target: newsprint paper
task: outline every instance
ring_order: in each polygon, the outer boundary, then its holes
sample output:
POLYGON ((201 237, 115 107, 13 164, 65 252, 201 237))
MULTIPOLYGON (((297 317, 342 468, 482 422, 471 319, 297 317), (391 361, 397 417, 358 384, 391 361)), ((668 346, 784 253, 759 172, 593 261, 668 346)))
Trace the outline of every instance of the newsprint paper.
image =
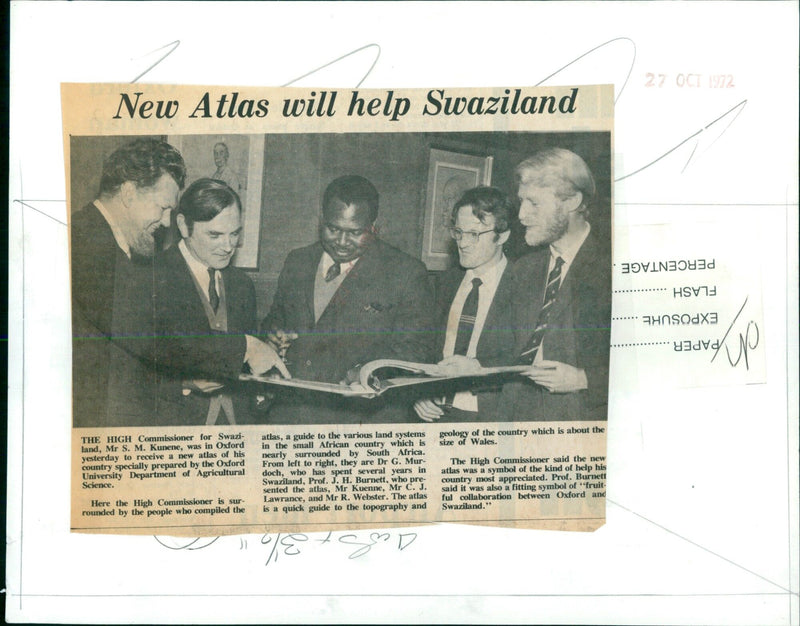
POLYGON ((387 527, 440 522, 588 531, 604 524, 611 276, 613 90, 611 86, 356 89, 63 84, 62 101, 69 210, 73 332, 72 531, 191 536, 387 527))

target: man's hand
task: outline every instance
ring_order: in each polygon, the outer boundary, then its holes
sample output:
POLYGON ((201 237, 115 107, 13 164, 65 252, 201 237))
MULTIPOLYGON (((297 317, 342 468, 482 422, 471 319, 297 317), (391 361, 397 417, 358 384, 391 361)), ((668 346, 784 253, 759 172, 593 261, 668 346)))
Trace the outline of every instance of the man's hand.
POLYGON ((200 379, 195 379, 189 382, 189 388, 192 388, 203 393, 211 393, 220 389, 223 388, 224 385, 215 381, 200 379))
POLYGON ((253 374, 261 376, 273 368, 277 368, 283 377, 289 379, 291 375, 279 355, 273 347, 249 335, 245 335, 247 344, 246 348, 245 361, 248 363, 253 374))
POLYGON ((414 405, 414 410, 419 418, 427 422, 434 422, 440 419, 444 415, 444 411, 434 400, 428 399, 423 399, 415 402, 414 405))
POLYGON ((268 333, 266 337, 270 345, 277 351, 281 358, 285 357, 286 353, 292 342, 298 338, 298 334, 293 332, 287 332, 280 330, 276 330, 268 333))
POLYGON ((586 389, 588 385, 585 370, 560 362, 543 360, 536 363, 527 371, 522 374, 552 393, 569 393, 586 389))
POLYGON ((442 375, 460 376, 464 375, 479 374, 482 368, 481 364, 477 359, 471 358, 461 355, 454 355, 441 360, 438 365, 442 375))

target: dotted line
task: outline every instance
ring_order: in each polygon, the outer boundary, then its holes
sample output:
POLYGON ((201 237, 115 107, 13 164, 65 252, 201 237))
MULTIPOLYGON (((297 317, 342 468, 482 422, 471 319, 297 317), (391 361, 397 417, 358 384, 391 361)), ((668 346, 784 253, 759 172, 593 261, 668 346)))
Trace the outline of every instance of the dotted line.
POLYGON ((625 293, 644 292, 663 291, 667 291, 667 288, 645 288, 643 289, 632 289, 614 290, 614 293, 625 293))
POLYGON ((637 316, 624 316, 622 317, 612 317, 612 320, 632 320, 639 319, 639 317, 637 316))
POLYGON ((665 341, 660 342, 654 342, 638 343, 616 344, 611 344, 611 348, 624 347, 650 346, 657 345, 667 345, 671 342, 665 341))

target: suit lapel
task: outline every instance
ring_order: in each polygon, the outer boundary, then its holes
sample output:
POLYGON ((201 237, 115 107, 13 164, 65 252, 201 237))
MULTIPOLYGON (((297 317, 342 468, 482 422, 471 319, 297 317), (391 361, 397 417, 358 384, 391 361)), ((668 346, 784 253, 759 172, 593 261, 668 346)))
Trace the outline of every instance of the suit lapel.
MULTIPOLYGON (((309 258, 309 262, 301 265, 300 270, 302 273, 298 281, 298 285, 303 291, 302 296, 304 304, 304 312, 308 321, 307 328, 315 328, 317 324, 315 320, 314 305, 315 280, 318 267, 322 256, 323 250, 320 244, 316 244, 313 248, 309 258)), ((326 313, 324 312, 320 318, 320 322, 326 313)))
MULTIPOLYGON (((375 241, 363 254, 347 274, 320 317, 317 326, 322 328, 326 323, 335 327, 339 325, 338 320, 342 319, 342 312, 346 307, 356 304, 353 300, 346 297, 347 294, 360 294, 365 292, 364 287, 370 282, 370 277, 375 274, 373 266, 376 258, 376 254, 381 241, 375 241)), ((317 265, 314 266, 315 273, 311 281, 311 309, 313 312, 314 280, 317 265)))
POLYGON ((186 295, 181 301, 191 303, 190 307, 186 312, 192 321, 192 327, 203 325, 210 328, 210 325, 193 276, 187 263, 176 244, 165 253, 171 255, 176 284, 175 285, 177 293, 186 295))
POLYGON ((549 247, 546 246, 533 252, 530 261, 530 272, 526 272, 520 277, 523 282, 517 286, 523 306, 522 314, 517 317, 519 337, 517 342, 518 348, 527 345, 536 327, 539 315, 542 307, 547 278, 547 274, 550 255, 549 247))
POLYGON ((494 346, 496 346, 500 340, 497 334, 506 331, 501 325, 509 303, 511 265, 509 261, 501 276, 487 314, 477 348, 477 354, 479 358, 483 354, 487 353, 491 354, 495 352, 494 346))

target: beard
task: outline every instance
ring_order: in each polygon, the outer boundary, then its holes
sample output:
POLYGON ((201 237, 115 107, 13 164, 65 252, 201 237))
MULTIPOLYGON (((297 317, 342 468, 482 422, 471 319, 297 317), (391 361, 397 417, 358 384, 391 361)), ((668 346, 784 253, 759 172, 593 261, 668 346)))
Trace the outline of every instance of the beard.
POLYGON ((155 241, 154 234, 148 230, 140 231, 130 243, 129 245, 132 253, 142 257, 153 257, 155 253, 155 241))
POLYGON ((569 228, 569 218, 566 212, 560 211, 558 214, 554 215, 544 224, 537 224, 530 227, 526 227, 525 234, 525 240, 527 244, 532 247, 543 245, 548 245, 562 238, 567 232, 569 228))

